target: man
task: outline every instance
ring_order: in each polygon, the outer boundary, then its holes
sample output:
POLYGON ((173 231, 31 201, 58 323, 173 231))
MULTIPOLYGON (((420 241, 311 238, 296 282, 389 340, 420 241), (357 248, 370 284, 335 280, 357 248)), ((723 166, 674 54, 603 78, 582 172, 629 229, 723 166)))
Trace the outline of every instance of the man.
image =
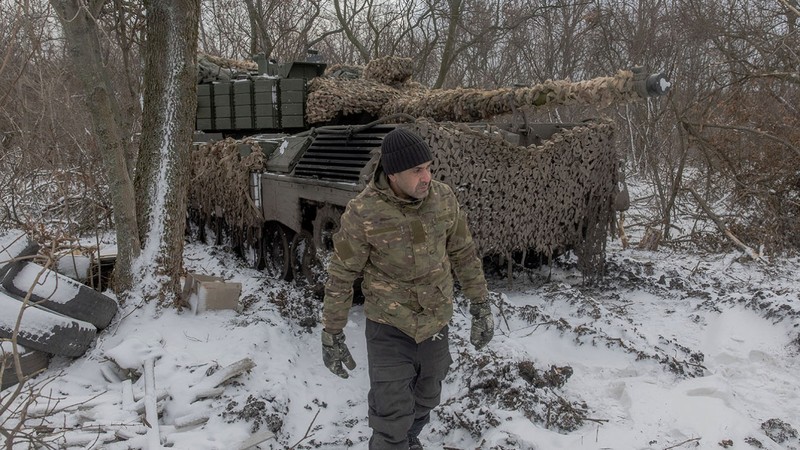
POLYGON ((428 146, 418 135, 403 128, 396 128, 385 136, 382 142, 380 163, 367 187, 349 203, 342 217, 340 230, 333 237, 335 251, 328 269, 329 278, 325 290, 322 339, 324 364, 336 375, 346 379, 348 375, 342 364, 352 371, 356 365, 346 345, 343 331, 352 302, 354 279, 363 274, 362 289, 365 297, 366 335, 370 389, 368 396, 369 424, 373 431, 369 444, 369 450, 422 450, 418 435, 430 419, 430 411, 440 403, 441 384, 452 361, 449 351, 448 325, 453 313, 453 270, 461 284, 464 295, 471 300, 470 312, 472 316, 471 342, 477 349, 485 345, 492 339, 494 325, 481 263, 462 211, 450 187, 431 178, 432 155, 428 146))

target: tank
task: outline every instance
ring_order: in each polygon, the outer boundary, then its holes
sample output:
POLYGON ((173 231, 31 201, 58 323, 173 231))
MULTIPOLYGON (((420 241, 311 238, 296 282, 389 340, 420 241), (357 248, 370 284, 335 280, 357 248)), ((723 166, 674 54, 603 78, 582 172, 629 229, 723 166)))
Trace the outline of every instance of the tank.
POLYGON ((614 201, 618 194, 619 157, 614 146, 614 123, 601 119, 575 123, 527 123, 520 111, 557 105, 588 105, 600 107, 666 94, 671 86, 664 74, 647 74, 643 69, 621 70, 611 76, 575 82, 562 80, 491 90, 469 89, 429 90, 412 81, 410 58, 380 58, 363 67, 331 66, 313 61, 280 64, 258 57, 255 64, 233 69, 204 59, 198 85, 197 140, 194 151, 189 197, 190 216, 202 238, 208 226, 220 244, 228 237, 233 247, 254 266, 277 278, 319 283, 321 264, 332 249, 331 239, 346 204, 366 186, 377 164, 382 138, 395 127, 408 127, 421 135, 434 153, 433 177, 451 185, 464 209, 480 253, 487 261, 509 267, 514 262, 532 264, 570 250, 576 253, 584 276, 602 271, 605 241, 614 224, 614 201))

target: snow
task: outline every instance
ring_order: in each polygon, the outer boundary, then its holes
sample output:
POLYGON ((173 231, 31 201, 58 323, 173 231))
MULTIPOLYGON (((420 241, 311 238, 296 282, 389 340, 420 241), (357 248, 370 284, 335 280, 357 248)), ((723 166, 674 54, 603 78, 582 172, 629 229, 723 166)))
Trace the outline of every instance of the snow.
POLYGON ((53 270, 61 274, 80 282, 85 282, 89 279, 91 266, 94 261, 112 259, 116 257, 118 251, 116 245, 106 245, 98 247, 96 244, 88 244, 79 251, 75 251, 56 256, 53 270))
POLYGON ((146 336, 139 337, 135 336, 124 340, 116 346, 105 351, 105 356, 114 361, 120 368, 132 370, 137 370, 144 366, 145 360, 153 358, 160 358, 163 354, 161 347, 163 340, 159 333, 155 332, 146 336))
MULTIPOLYGON (((13 347, 11 342, 9 341, 0 341, 0 355, 7 354, 11 354, 13 351, 13 347)), ((24 353, 26 350, 26 348, 18 345, 17 348, 18 348, 20 353, 24 353)))
POLYGON ((27 262, 13 280, 13 286, 23 292, 31 290, 32 294, 55 303, 65 304, 73 300, 78 296, 81 284, 69 278, 35 263, 27 262))
POLYGON ((7 264, 19 255, 27 246, 30 242, 30 239, 21 230, 9 230, 1 233, 0 236, 0 269, 4 268, 7 264))
POLYGON ((59 273, 76 280, 79 280, 83 281, 88 280, 91 263, 91 258, 87 256, 78 254, 67 254, 56 260, 54 269, 59 273))
MULTIPOLYGON (((443 388, 442 402, 421 438, 428 449, 658 449, 719 448, 752 449, 758 441, 763 449, 800 449, 800 440, 790 432, 781 435, 761 428, 771 418, 800 429, 800 313, 797 259, 773 260, 770 266, 744 261, 737 254, 709 255, 663 250, 655 253, 622 248, 613 240, 608 247, 608 275, 595 286, 584 285, 573 263, 518 272, 511 286, 505 278, 490 277, 490 289, 501 294, 495 304, 496 336, 484 352, 470 347, 467 306, 460 297, 451 327, 451 351, 454 362, 443 388), (585 404, 585 421, 570 432, 534 419, 542 405, 523 403, 536 395, 549 402, 559 397, 574 406, 585 404), (560 387, 533 387, 516 370, 523 362, 532 362, 538 371, 570 366, 572 373, 560 387), (517 392, 510 397, 521 401, 519 408, 503 406, 504 395, 517 392), (491 379, 505 384, 493 392, 487 385, 491 379)), ((294 284, 266 279, 264 275, 247 267, 223 247, 188 242, 185 251, 186 270, 242 284, 241 311, 219 310, 196 313, 140 303, 125 304, 110 327, 102 332, 85 356, 77 359, 54 358, 49 369, 29 383, 42 383, 64 411, 51 413, 48 419, 65 429, 100 424, 113 431, 127 423, 132 448, 147 448, 147 427, 142 427, 142 414, 122 405, 127 388, 139 402, 145 395, 145 362, 154 359, 154 390, 164 408, 159 421, 163 444, 179 449, 235 449, 255 432, 275 431, 277 436, 258 445, 260 449, 308 448, 365 450, 370 432, 367 422, 368 379, 362 306, 354 306, 345 330, 348 345, 358 365, 347 380, 332 375, 321 362, 320 325, 307 318, 319 318, 319 303, 294 284), (196 399, 215 374, 248 357, 256 367, 231 379, 219 395, 196 399), (205 423, 191 427, 176 426, 197 417, 208 417, 205 423), (76 404, 92 401, 79 411, 76 404)), ((66 434, 58 448, 129 448, 100 442, 69 446, 86 436, 66 434)))

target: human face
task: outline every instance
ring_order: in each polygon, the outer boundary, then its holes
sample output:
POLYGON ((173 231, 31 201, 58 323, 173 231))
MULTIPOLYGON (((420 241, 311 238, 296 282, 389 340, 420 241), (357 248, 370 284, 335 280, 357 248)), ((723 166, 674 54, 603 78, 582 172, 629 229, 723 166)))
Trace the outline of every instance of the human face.
POLYGON ((388 175, 390 186, 394 193, 400 197, 406 199, 423 199, 428 195, 431 179, 431 169, 432 161, 427 162, 398 173, 388 175))

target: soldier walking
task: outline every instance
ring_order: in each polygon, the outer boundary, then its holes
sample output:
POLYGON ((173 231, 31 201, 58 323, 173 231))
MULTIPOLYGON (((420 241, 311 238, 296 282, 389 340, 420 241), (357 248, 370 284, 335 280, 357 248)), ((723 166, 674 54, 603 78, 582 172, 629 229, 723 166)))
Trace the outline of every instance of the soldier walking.
POLYGON ((353 281, 363 275, 362 289, 365 297, 366 335, 370 388, 368 396, 369 426, 374 430, 369 443, 369 450, 422 450, 418 435, 430 419, 430 411, 440 403, 441 384, 452 361, 449 350, 448 325, 453 313, 454 272, 469 302, 472 319, 471 342, 478 350, 492 339, 494 326, 485 278, 466 219, 451 188, 431 178, 432 154, 427 144, 416 134, 403 128, 396 128, 385 136, 382 142, 380 163, 367 187, 349 203, 341 219, 341 229, 333 236, 335 252, 329 264, 323 311, 322 349, 324 363, 333 373, 343 378, 349 377, 343 365, 352 371, 356 365, 345 343, 344 329, 353 300, 353 281))

